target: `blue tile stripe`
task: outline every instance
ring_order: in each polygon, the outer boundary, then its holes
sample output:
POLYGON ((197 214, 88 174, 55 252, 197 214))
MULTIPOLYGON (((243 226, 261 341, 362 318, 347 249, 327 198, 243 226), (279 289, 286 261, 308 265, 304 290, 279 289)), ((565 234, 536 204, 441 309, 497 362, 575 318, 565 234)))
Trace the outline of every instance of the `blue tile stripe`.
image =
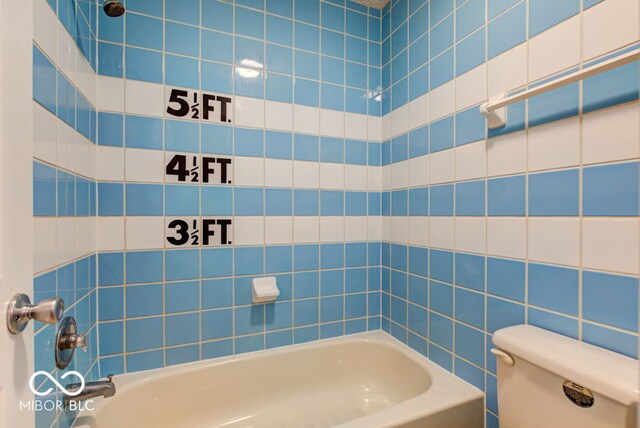
POLYGON ((34 43, 33 48, 33 62, 34 66, 33 79, 33 99, 87 139, 93 143, 97 140, 97 111, 80 90, 76 88, 56 65, 34 43))
POLYGON ((380 242, 347 242, 338 244, 316 244, 180 250, 99 253, 98 260, 99 325, 102 369, 120 373, 245 352, 380 328, 380 242), (276 276, 282 294, 274 304, 251 305, 251 278, 266 275, 276 276))
POLYGON ((100 20, 98 73, 105 75, 258 98, 327 108, 361 114, 380 115, 380 98, 368 94, 379 92, 380 71, 379 56, 380 17, 375 9, 308 2, 299 4, 294 17, 292 8, 282 7, 252 8, 250 4, 220 5, 207 2, 202 6, 202 18, 198 9, 189 9, 189 18, 166 15, 167 27, 163 30, 162 12, 133 7, 128 10, 125 24, 118 20, 100 20), (335 103, 337 96, 347 99, 346 103, 335 103), (336 84, 332 93, 324 83, 336 84), (298 62, 298 55, 306 56, 305 62, 298 62), (325 21, 320 29, 320 13, 325 21), (235 34, 231 25, 235 20, 235 34), (163 46, 169 54, 163 54, 163 46))
POLYGON ((486 216, 532 217, 547 216, 564 217, 595 216, 635 217, 639 215, 638 200, 639 192, 640 162, 635 161, 587 166, 581 169, 568 169, 462 182, 451 184, 425 186, 408 189, 416 197, 407 199, 407 190, 382 191, 382 216, 486 216))

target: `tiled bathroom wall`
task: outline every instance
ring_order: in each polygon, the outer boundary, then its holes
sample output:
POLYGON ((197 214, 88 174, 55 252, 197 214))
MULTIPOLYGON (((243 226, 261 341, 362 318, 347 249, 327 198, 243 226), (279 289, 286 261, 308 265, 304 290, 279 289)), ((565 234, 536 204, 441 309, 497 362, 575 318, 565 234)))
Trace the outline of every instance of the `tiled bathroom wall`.
POLYGON ((129 372, 365 331, 380 327, 380 48, 380 11, 351 2, 287 1, 128 1, 126 16, 114 19, 101 16, 98 38, 99 107, 97 160, 98 196, 98 299, 101 373, 129 372), (275 275, 281 293, 276 303, 251 305, 251 279, 275 275))
POLYGON ((582 1, 392 1, 382 15, 383 163, 382 329, 487 393, 487 426, 497 426, 495 360, 490 353, 492 332, 509 325, 529 323, 634 357, 638 354, 639 194, 639 153, 638 62, 628 65, 510 106, 506 127, 489 131, 478 105, 500 93, 521 91, 638 47, 638 3, 630 0, 582 1))
MULTIPOLYGON (((639 157, 638 66, 637 62, 512 106, 504 129, 488 130, 477 106, 503 91, 517 92, 638 47, 638 4, 633 0, 394 0, 381 11, 346 0, 128 0, 123 18, 108 18, 94 2, 34 0, 34 158, 35 300, 60 294, 89 337, 90 351, 76 353, 75 368, 91 376, 131 372, 381 328, 487 393, 487 426, 497 426, 495 361, 489 352, 495 329, 527 322, 637 358, 638 333, 639 157), (275 275, 282 293, 275 304, 251 305, 251 279, 275 275)), ((36 325, 36 368, 53 372, 53 326, 36 325)), ((38 426, 67 425, 73 417, 39 414, 38 426)))
MULTIPOLYGON (((59 295, 65 302, 65 316, 75 316, 79 331, 88 334, 88 349, 76 352, 73 362, 64 370, 56 369, 54 357, 56 325, 35 323, 35 371, 44 370, 57 377, 70 370, 77 370, 89 380, 98 379, 98 357, 95 224, 96 208, 95 150, 97 124, 96 103, 96 74, 94 70, 96 55, 96 3, 64 1, 57 2, 34 1, 33 83, 34 145, 33 176, 34 267, 33 302, 59 295)), ((36 426, 68 426, 75 417, 72 413, 57 415, 55 411, 36 411, 36 426)))

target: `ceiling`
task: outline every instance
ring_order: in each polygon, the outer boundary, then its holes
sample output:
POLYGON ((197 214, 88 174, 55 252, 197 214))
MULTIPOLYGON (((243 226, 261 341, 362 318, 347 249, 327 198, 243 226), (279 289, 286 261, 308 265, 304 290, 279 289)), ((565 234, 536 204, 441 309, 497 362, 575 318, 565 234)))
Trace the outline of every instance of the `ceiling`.
POLYGON ((379 9, 383 9, 390 0, 352 0, 354 1, 361 4, 371 7, 379 9))

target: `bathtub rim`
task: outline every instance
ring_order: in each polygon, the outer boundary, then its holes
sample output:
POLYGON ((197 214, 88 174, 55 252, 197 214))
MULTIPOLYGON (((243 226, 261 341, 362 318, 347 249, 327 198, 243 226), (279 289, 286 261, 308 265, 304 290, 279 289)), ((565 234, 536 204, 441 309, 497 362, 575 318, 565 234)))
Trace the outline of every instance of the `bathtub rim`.
MULTIPOLYGON (((348 428, 366 426, 394 426, 405 423, 478 400, 484 400, 484 395, 482 391, 446 370, 389 334, 380 330, 376 330, 298 344, 294 344, 281 347, 250 352, 162 367, 150 370, 114 375, 114 381, 118 392, 124 392, 161 377, 172 376, 194 371, 205 370, 239 361, 247 361, 261 358, 267 353, 273 356, 303 350, 323 348, 330 344, 367 342, 389 347, 401 353, 427 372, 430 379, 430 385, 426 391, 390 407, 338 425, 334 428, 348 428)), ((99 412, 109 405, 109 400, 119 397, 117 393, 114 398, 97 400, 94 404, 93 410, 80 412, 76 421, 81 423, 84 418, 99 417, 99 412)))

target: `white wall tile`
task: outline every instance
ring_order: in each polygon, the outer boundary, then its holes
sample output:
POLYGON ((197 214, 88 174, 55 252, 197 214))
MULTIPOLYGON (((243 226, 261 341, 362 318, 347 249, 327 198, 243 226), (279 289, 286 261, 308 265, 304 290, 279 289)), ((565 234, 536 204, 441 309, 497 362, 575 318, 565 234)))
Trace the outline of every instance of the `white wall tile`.
POLYGON ((410 232, 408 239, 408 243, 412 245, 423 246, 429 246, 429 217, 425 216, 413 216, 408 218, 408 227, 410 232))
POLYGON ((430 98, 429 93, 427 93, 409 102, 409 129, 414 129, 423 125, 429 122, 429 118, 430 98))
POLYGON ((580 123, 578 118, 570 118, 565 120, 553 122, 528 129, 528 158, 530 170, 539 170, 579 165, 580 149, 580 123))
POLYGON ((165 98, 163 85, 135 80, 125 80, 125 89, 126 93, 125 102, 125 110, 127 113, 161 117, 163 116, 165 103, 165 98))
POLYGON ((367 190, 367 167, 360 165, 354 165, 344 164, 345 184, 345 189, 350 190, 359 190, 363 191, 367 190))
POLYGON ((236 156, 234 159, 234 184, 241 186, 260 186, 264 185, 264 158, 258 158, 242 157, 236 156))
POLYGON ((583 259, 583 267, 590 269, 599 269, 632 274, 640 274, 640 221, 636 218, 583 218, 583 239, 582 243, 583 259))
POLYGON ((392 216, 390 219, 390 240, 395 243, 406 244, 408 241, 409 232, 408 227, 408 217, 392 216))
POLYGON ((57 22, 57 39, 58 43, 57 58, 56 64, 71 81, 75 81, 76 69, 76 56, 78 53, 78 48, 74 41, 59 20, 57 22))
POLYGON ((486 235, 485 231, 486 227, 486 219, 483 217, 455 217, 455 249, 458 251, 478 253, 485 253, 486 243, 486 235))
POLYGON ((56 150, 57 148, 56 161, 57 165, 68 170, 74 171, 76 164, 76 159, 75 142, 76 134, 74 130, 61 120, 57 120, 57 139, 56 150))
POLYGON ((529 217, 528 236, 529 259, 531 260, 566 265, 579 266, 580 229, 580 220, 577 218, 537 218, 529 217))
POLYGON ((382 224, 381 217, 377 216, 371 216, 367 218, 367 239, 370 241, 380 241, 382 238, 382 224))
POLYGON ((367 124, 368 128, 367 132, 368 136, 368 140, 378 142, 382 141, 382 118, 375 116, 367 116, 367 124))
POLYGON ((301 133, 319 134, 320 130, 320 111, 318 108, 295 104, 294 107, 294 131, 301 133))
POLYGON ((403 161, 395 163, 394 162, 391 166, 391 188, 396 189, 404 188, 408 186, 409 172, 409 165, 408 161, 403 161))
POLYGON ((487 145, 487 172, 489 176, 493 176, 525 172, 527 167, 527 157, 526 136, 524 131, 509 134, 488 140, 487 145))
POLYGON ((95 106, 97 103, 97 84, 95 72, 85 57, 80 51, 76 56, 77 60, 77 64, 76 85, 90 103, 95 106))
POLYGON ((86 177, 93 178, 95 177, 95 145, 80 134, 76 133, 75 143, 76 159, 76 164, 74 169, 77 173, 86 177))
POLYGON ((33 217, 34 260, 33 273, 40 272, 56 265, 56 219, 47 217, 33 217))
POLYGON ((162 183, 164 180, 164 165, 163 152, 156 150, 134 149, 128 147, 125 151, 125 176, 127 181, 141 182, 162 183))
POLYGON ((382 191, 382 167, 374 166, 369 166, 367 169, 367 178, 368 184, 367 188, 371 191, 382 191))
POLYGON ((327 163, 320 163, 320 187, 324 189, 344 189, 344 164, 327 163))
POLYGON ((456 180, 468 180, 482 178, 486 176, 486 160, 485 156, 486 152, 486 141, 481 141, 457 147, 454 149, 455 153, 455 176, 456 180))
POLYGON ((535 81, 576 65, 580 62, 581 15, 577 15, 537 35, 529 40, 529 81, 535 81))
POLYGON ((33 143, 34 157, 36 158, 56 165, 57 155, 57 119, 55 116, 35 102, 33 104, 34 120, 33 137, 34 145, 33 143))
POLYGON ((54 63, 57 62, 57 38, 58 20, 51 7, 49 7, 46 0, 33 0, 33 39, 38 45, 54 63))
POLYGON ((339 112, 334 110, 324 109, 320 109, 320 134, 325 136, 329 136, 339 138, 344 138, 345 126, 344 121, 345 123, 344 112, 339 112))
POLYGON ((381 174, 382 182, 381 180, 382 186, 382 190, 387 190, 392 189, 392 165, 388 165, 381 167, 381 174))
POLYGON ((486 64, 482 64, 456 78, 455 83, 455 105, 457 110, 461 110, 479 103, 487 99, 486 64))
POLYGON ((87 255, 93 252, 95 248, 95 217, 75 217, 75 258, 79 258, 87 255))
POLYGON ((381 118, 381 141, 385 141, 390 139, 392 135, 392 119, 391 121, 392 116, 391 114, 387 114, 381 118))
POLYGON ((73 217, 60 217, 56 219, 56 252, 57 264, 62 264, 70 261, 75 258, 75 221, 73 217))
POLYGON ((429 245, 434 248, 449 249, 454 249, 454 217, 441 217, 431 216, 429 223, 429 245))
POLYGON ((636 0, 606 0, 586 10, 583 19, 583 41, 584 59, 588 60, 626 45, 637 41, 640 37, 640 3, 636 0))
POLYGON ((447 149, 449 150, 440 151, 429 155, 430 159, 430 184, 436 184, 454 181, 454 149, 447 149))
POLYGON ((351 139, 366 140, 368 135, 368 123, 366 115, 345 112, 345 137, 351 139))
POLYGON ((98 95, 97 108, 101 111, 123 112, 125 110, 124 105, 124 84, 125 80, 121 79, 102 75, 97 75, 98 95))
POLYGON ((520 259, 524 259, 526 254, 526 218, 491 217, 487 219, 487 253, 491 255, 520 259))
POLYGON ((125 223, 123 217, 97 217, 96 227, 97 233, 97 238, 96 249, 99 251, 106 251, 123 250, 125 247, 125 223))
POLYGON ((434 121, 438 119, 449 115, 455 112, 455 81, 451 80, 435 89, 430 92, 430 120, 434 121))
POLYGON ((406 104, 394 110, 390 115, 391 125, 391 136, 397 136, 407 132, 409 129, 409 108, 407 104, 406 104))
POLYGON ((270 187, 293 187, 293 161, 277 159, 265 159, 265 186, 270 187))
POLYGON ((265 111, 264 100, 260 100, 252 98, 239 97, 235 97, 234 102, 235 105, 234 110, 235 125, 246 126, 257 128, 263 128, 265 125, 265 111))
POLYGON ((601 162, 613 161, 640 157, 640 103, 635 103, 607 109, 583 115, 583 162, 587 164, 601 162))
POLYGON ((363 241, 367 240, 367 216, 348 216, 344 218, 345 220, 345 241, 363 241))
POLYGON ((294 187, 299 188, 308 188, 315 189, 320 187, 320 166, 318 162, 293 161, 294 187))
POLYGON ((524 86, 527 82, 527 44, 523 43, 495 57, 488 61, 488 100, 504 92, 509 92, 524 86))
POLYGON ((429 155, 425 155, 413 159, 409 159, 408 164, 408 183, 410 187, 419 186, 424 186, 428 185, 430 181, 429 172, 429 166, 430 162, 429 155))
POLYGON ((164 217, 126 217, 126 250, 157 249, 161 249, 165 247, 164 217))
POLYGON ((312 217, 296 216, 293 218, 294 228, 294 243, 314 243, 319 242, 320 236, 320 222, 319 217, 312 217))
POLYGON ((345 239, 344 229, 345 225, 345 217, 324 216, 320 218, 320 242, 339 242, 345 239))
POLYGON ((267 216, 265 219, 265 244, 269 245, 272 244, 291 244, 293 241, 293 217, 267 216))
POLYGON ((265 100, 265 126, 267 129, 292 132, 293 128, 293 105, 291 104, 271 101, 265 100))
POLYGON ((233 245, 264 245, 264 227, 265 217, 239 216, 235 216, 233 219, 234 232, 233 245))
POLYGON ((100 181, 124 181, 124 149, 119 147, 101 146, 96 146, 96 179, 100 181))
POLYGON ((381 219, 381 223, 382 227, 381 232, 382 237, 380 238, 384 241, 391 241, 391 217, 387 216, 380 217, 381 219))

